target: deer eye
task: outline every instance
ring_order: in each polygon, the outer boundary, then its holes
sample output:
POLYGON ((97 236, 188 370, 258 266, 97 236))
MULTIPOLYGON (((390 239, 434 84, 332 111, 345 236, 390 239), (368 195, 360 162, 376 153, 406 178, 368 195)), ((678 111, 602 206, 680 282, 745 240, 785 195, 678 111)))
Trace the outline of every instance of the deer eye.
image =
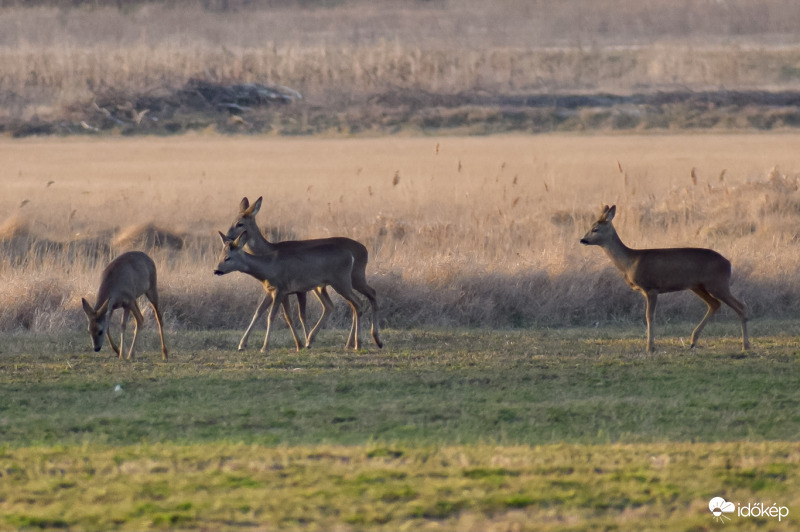
POLYGON ((225 257, 224 258, 224 262, 227 262, 231 260, 231 257, 227 256, 225 257))
POLYGON ((242 227, 244 225, 243 222, 239 221, 236 225, 237 229, 239 227, 242 227))

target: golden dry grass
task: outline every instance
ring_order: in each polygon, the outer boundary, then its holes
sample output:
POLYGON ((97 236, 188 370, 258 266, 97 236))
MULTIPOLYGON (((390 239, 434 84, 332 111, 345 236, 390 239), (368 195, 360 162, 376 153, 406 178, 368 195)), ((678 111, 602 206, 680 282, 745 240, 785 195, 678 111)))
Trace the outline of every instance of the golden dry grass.
MULTIPOLYGON (((793 147, 799 138, 792 134, 761 135, 591 136, 566 135, 471 138, 290 139, 267 137, 228 138, 210 135, 141 139, 34 139, 0 141, 0 157, 9 162, 0 169, 0 218, 15 220, 10 226, 29 227, 26 237, 6 239, 0 277, 0 326, 5 330, 24 328, 43 330, 83 327, 79 298, 93 298, 103 265, 120 250, 112 245, 122 229, 147 223, 184 238, 182 250, 154 250, 168 325, 174 328, 244 327, 260 291, 256 282, 239 273, 216 279, 211 274, 219 252, 216 231, 228 229, 242 196, 265 198, 258 222, 276 238, 306 238, 345 235, 363 242, 372 253, 367 273, 378 290, 386 326, 473 325, 491 326, 550 325, 641 319, 641 298, 629 290, 600 249, 583 247, 577 243, 602 204, 618 204, 618 228, 624 241, 634 247, 698 246, 715 248, 733 261, 734 293, 746 300, 753 317, 793 317, 799 296, 794 268, 800 206, 793 147)), ((665 296, 659 315, 698 321, 704 307, 689 295, 665 296)))

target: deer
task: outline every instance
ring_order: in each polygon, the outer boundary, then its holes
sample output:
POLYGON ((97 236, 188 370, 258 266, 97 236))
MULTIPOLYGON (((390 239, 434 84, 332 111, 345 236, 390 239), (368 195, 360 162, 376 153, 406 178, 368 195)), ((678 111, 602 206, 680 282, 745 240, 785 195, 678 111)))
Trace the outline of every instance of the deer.
MULTIPOLYGON (((240 212, 238 218, 231 226, 228 231, 227 237, 233 239, 245 230, 257 237, 250 237, 252 244, 248 244, 249 248, 257 253, 269 253, 282 246, 278 242, 277 246, 266 240, 255 222, 254 218, 261 206, 261 197, 251 209, 246 196, 240 204, 240 212)), ((250 335, 258 320, 272 303, 272 297, 270 291, 266 290, 249 324, 238 345, 238 351, 244 351, 250 335)), ((309 335, 306 323, 306 307, 307 299, 306 292, 296 292, 299 318, 303 333, 306 338, 305 346, 310 349, 314 336, 309 335)), ((313 292, 322 306, 322 313, 317 323, 325 323, 329 313, 333 310, 333 304, 324 286, 314 288, 313 292)), ((292 329, 288 298, 282 304, 284 318, 292 329)), ((348 347, 352 340, 348 339, 348 347)), ((297 336, 294 342, 298 342, 297 336)))
POLYGON ((131 251, 120 255, 109 263, 102 273, 95 306, 91 305, 86 299, 82 297, 82 306, 88 320, 88 329, 95 353, 102 349, 104 334, 119 359, 123 359, 125 329, 130 313, 135 319, 133 338, 127 356, 130 361, 134 358, 134 350, 138 332, 143 323, 143 317, 136 300, 142 295, 146 296, 152 306, 160 335, 162 360, 167 360, 168 353, 164 340, 162 316, 158 306, 157 277, 155 264, 147 254, 139 251, 131 251), (116 346, 111 336, 109 323, 114 310, 122 308, 120 346, 116 346))
MULTIPOLYGON (((282 249, 259 255, 248 253, 244 248, 248 238, 247 231, 244 231, 233 240, 220 231, 219 235, 223 246, 214 274, 219 276, 236 271, 248 274, 261 282, 264 288, 271 296, 271 301, 267 315, 267 329, 261 352, 267 351, 272 321, 280 305, 286 310, 285 302, 291 293, 305 293, 321 286, 329 285, 347 301, 352 310, 352 325, 345 348, 351 347, 358 351, 361 347, 359 336, 359 309, 358 301, 353 291, 352 280, 353 256, 348 250, 333 244, 323 244, 306 249, 282 249)), ((286 319, 295 342, 296 350, 300 351, 301 346, 291 319, 286 319)), ((316 335, 323 323, 324 314, 308 335, 310 341, 316 335)))
MULTIPOLYGON (((240 202, 238 215, 229 228, 226 237, 232 240, 245 232, 248 236, 246 243, 248 248, 256 254, 263 254, 278 251, 311 249, 318 246, 335 246, 348 251, 353 256, 352 281, 352 288, 365 296, 369 302, 372 312, 371 334, 374 342, 380 349, 384 346, 379 334, 377 293, 366 281, 366 268, 368 260, 368 249, 358 241, 344 237, 336 237, 294 241, 270 242, 265 238, 257 224, 255 218, 261 208, 263 197, 259 197, 251 206, 246 196, 240 202)), ((246 331, 239 344, 239 351, 244 349, 252 329, 259 318, 272 303, 270 294, 266 293, 260 302, 246 331)), ((323 307, 323 314, 320 320, 324 319, 333 306, 324 286, 314 287, 314 292, 323 307)), ((296 294, 301 325, 305 331, 305 314, 306 292, 296 294)), ((313 338, 307 337, 306 347, 310 347, 313 338)), ((355 339, 348 339, 349 347, 354 347, 355 339)), ((284 316, 288 311, 284 306, 284 316)))
POLYGON ((741 320, 742 338, 742 349, 747 351, 750 347, 747 330, 746 306, 730 293, 731 263, 719 253, 710 249, 694 248, 633 249, 626 246, 621 240, 612 223, 616 210, 615 204, 610 207, 606 205, 598 219, 581 240, 581 244, 600 246, 619 270, 630 287, 643 294, 646 302, 647 352, 654 353, 653 323, 658 295, 664 293, 690 290, 707 304, 707 312, 691 334, 690 347, 694 348, 703 329, 709 320, 724 303, 734 310, 741 320))

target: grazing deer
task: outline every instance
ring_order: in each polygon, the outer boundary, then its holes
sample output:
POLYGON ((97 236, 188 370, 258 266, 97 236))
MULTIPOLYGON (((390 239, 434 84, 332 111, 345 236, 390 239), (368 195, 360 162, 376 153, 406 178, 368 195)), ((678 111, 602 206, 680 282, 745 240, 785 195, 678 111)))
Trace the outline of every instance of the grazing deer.
MULTIPOLYGON (((368 251, 364 245, 350 238, 340 237, 295 241, 287 241, 272 243, 265 239, 254 218, 261 208, 262 196, 251 205, 246 197, 240 202, 240 211, 227 233, 227 238, 234 239, 244 232, 248 235, 246 244, 256 255, 278 251, 311 249, 319 245, 340 247, 350 252, 353 258, 352 279, 352 287, 366 297, 371 305, 372 315, 371 334, 374 342, 380 349, 384 346, 379 336, 377 292, 366 282, 366 267, 368 260, 368 251)), ((239 345, 240 351, 244 348, 248 337, 255 323, 271 303, 269 295, 265 293, 239 345)), ((331 309, 330 299, 323 285, 315 288, 315 294, 323 306, 323 317, 331 309)), ((306 293, 297 293, 301 324, 305 331, 305 311, 306 293)), ((357 339, 348 339, 348 347, 353 347, 357 339)), ((310 346, 311 341, 309 337, 305 345, 310 346)))
POLYGON ((158 326, 161 342, 162 359, 167 360, 168 353, 164 341, 162 317, 158 307, 157 278, 155 264, 147 254, 137 251, 125 252, 109 263, 102 274, 95 307, 91 306, 86 299, 82 299, 82 305, 88 319, 88 329, 95 352, 99 352, 102 346, 104 333, 110 345, 120 359, 123 358, 125 329, 129 314, 133 314, 135 321, 133 339, 127 356, 128 360, 134 358, 134 349, 139 328, 143 322, 143 317, 137 303, 137 298, 143 294, 148 298, 152 306, 158 326), (114 343, 110 334, 109 322, 114 310, 123 308, 120 343, 119 349, 114 343))
POLYGON ((686 290, 690 290, 704 301, 708 307, 706 314, 694 330, 691 337, 691 347, 695 347, 698 337, 708 321, 724 302, 737 313, 741 321, 743 350, 749 349, 745 305, 730 294, 731 263, 714 250, 698 248, 630 249, 622 242, 612 224, 616 208, 606 206, 599 218, 580 241, 583 245, 596 245, 601 246, 613 263, 622 273, 628 285, 644 295, 646 302, 647 348, 650 353, 654 352, 654 341, 652 327, 658 294, 686 290))
MULTIPOLYGON (((243 250, 248 238, 246 230, 235 239, 231 239, 221 232, 219 233, 223 246, 218 265, 214 272, 217 276, 236 271, 246 273, 259 280, 271 295, 272 299, 267 316, 267 330, 261 351, 266 352, 272 321, 277 311, 278 305, 285 306, 286 300, 289 294, 309 291, 321 286, 329 285, 335 290, 350 304, 352 311, 352 325, 346 346, 360 350, 358 301, 353 293, 352 280, 353 256, 348 250, 331 244, 296 250, 279 250, 260 255, 254 255, 243 250)), ((309 342, 314 338, 323 322, 324 314, 309 334, 309 342)), ((291 320, 287 320, 299 352, 300 343, 291 320)))

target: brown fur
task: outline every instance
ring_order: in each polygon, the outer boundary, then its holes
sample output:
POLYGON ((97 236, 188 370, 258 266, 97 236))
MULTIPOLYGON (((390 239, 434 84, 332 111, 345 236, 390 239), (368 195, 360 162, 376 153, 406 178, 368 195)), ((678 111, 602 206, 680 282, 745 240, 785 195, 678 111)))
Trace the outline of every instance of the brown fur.
POLYGON ((700 248, 632 249, 623 244, 612 224, 615 213, 615 206, 606 206, 598 219, 581 240, 581 244, 601 246, 620 271, 631 288, 642 293, 646 299, 647 348, 649 352, 654 352, 654 341, 652 327, 658 294, 677 291, 690 290, 707 304, 708 310, 704 317, 694 330, 691 337, 691 347, 695 346, 698 338, 706 323, 720 307, 723 301, 739 315, 742 327, 742 345, 745 350, 749 348, 749 343, 746 324, 747 320, 745 306, 730 294, 731 265, 729 261, 713 250, 700 248))
MULTIPOLYGON (((218 265, 214 273, 219 276, 234 271, 247 273, 263 283, 264 289, 273 296, 267 319, 267 329, 262 352, 267 349, 271 324, 279 304, 285 307, 285 301, 289 294, 309 291, 317 287, 329 285, 348 301, 352 310, 352 325, 346 346, 360 350, 358 302, 353 293, 352 279, 353 257, 346 249, 332 245, 322 245, 307 249, 295 250, 279 250, 260 255, 254 255, 245 251, 244 246, 248 237, 246 231, 233 240, 219 232, 223 247, 218 265)), ((325 313, 309 333, 308 342, 312 341, 322 324, 325 313)), ((296 344, 297 350, 300 350, 300 343, 291 321, 287 320, 296 344)))
POLYGON ((133 359, 135 344, 139 328, 143 323, 143 317, 136 301, 139 296, 145 295, 152 305, 158 326, 161 341, 162 359, 166 360, 168 355, 164 340, 162 318, 158 305, 157 279, 155 265, 151 258, 142 252, 134 251, 124 253, 112 261, 103 271, 94 308, 86 299, 82 299, 82 305, 88 320, 88 329, 96 352, 100 351, 103 341, 103 335, 107 337, 110 345, 119 358, 122 358, 124 350, 124 334, 129 314, 133 314, 135 320, 134 333, 127 359, 133 359), (114 310, 123 308, 120 343, 119 349, 114 343, 110 334, 109 322, 114 310))
MULTIPOLYGON (((380 348, 383 344, 379 336, 377 293, 366 281, 366 268, 368 260, 368 251, 364 245, 352 239, 344 237, 339 237, 271 243, 264 238, 255 221, 255 217, 261 208, 262 200, 260 196, 251 206, 247 197, 240 202, 240 212, 229 229, 226 237, 230 239, 235 238, 244 232, 248 235, 246 244, 254 253, 259 254, 281 251, 309 250, 319 246, 332 246, 340 248, 350 253, 353 257, 352 280, 352 287, 367 298, 372 308, 372 319, 371 334, 374 342, 380 348)), ((250 326, 241 341, 245 343, 253 324, 269 304, 266 296, 257 309, 250 326)), ((305 324, 305 294, 297 294, 299 307, 301 323, 305 324)), ((324 300, 329 298, 323 286, 314 292, 323 305, 323 316, 327 310, 324 300)))

